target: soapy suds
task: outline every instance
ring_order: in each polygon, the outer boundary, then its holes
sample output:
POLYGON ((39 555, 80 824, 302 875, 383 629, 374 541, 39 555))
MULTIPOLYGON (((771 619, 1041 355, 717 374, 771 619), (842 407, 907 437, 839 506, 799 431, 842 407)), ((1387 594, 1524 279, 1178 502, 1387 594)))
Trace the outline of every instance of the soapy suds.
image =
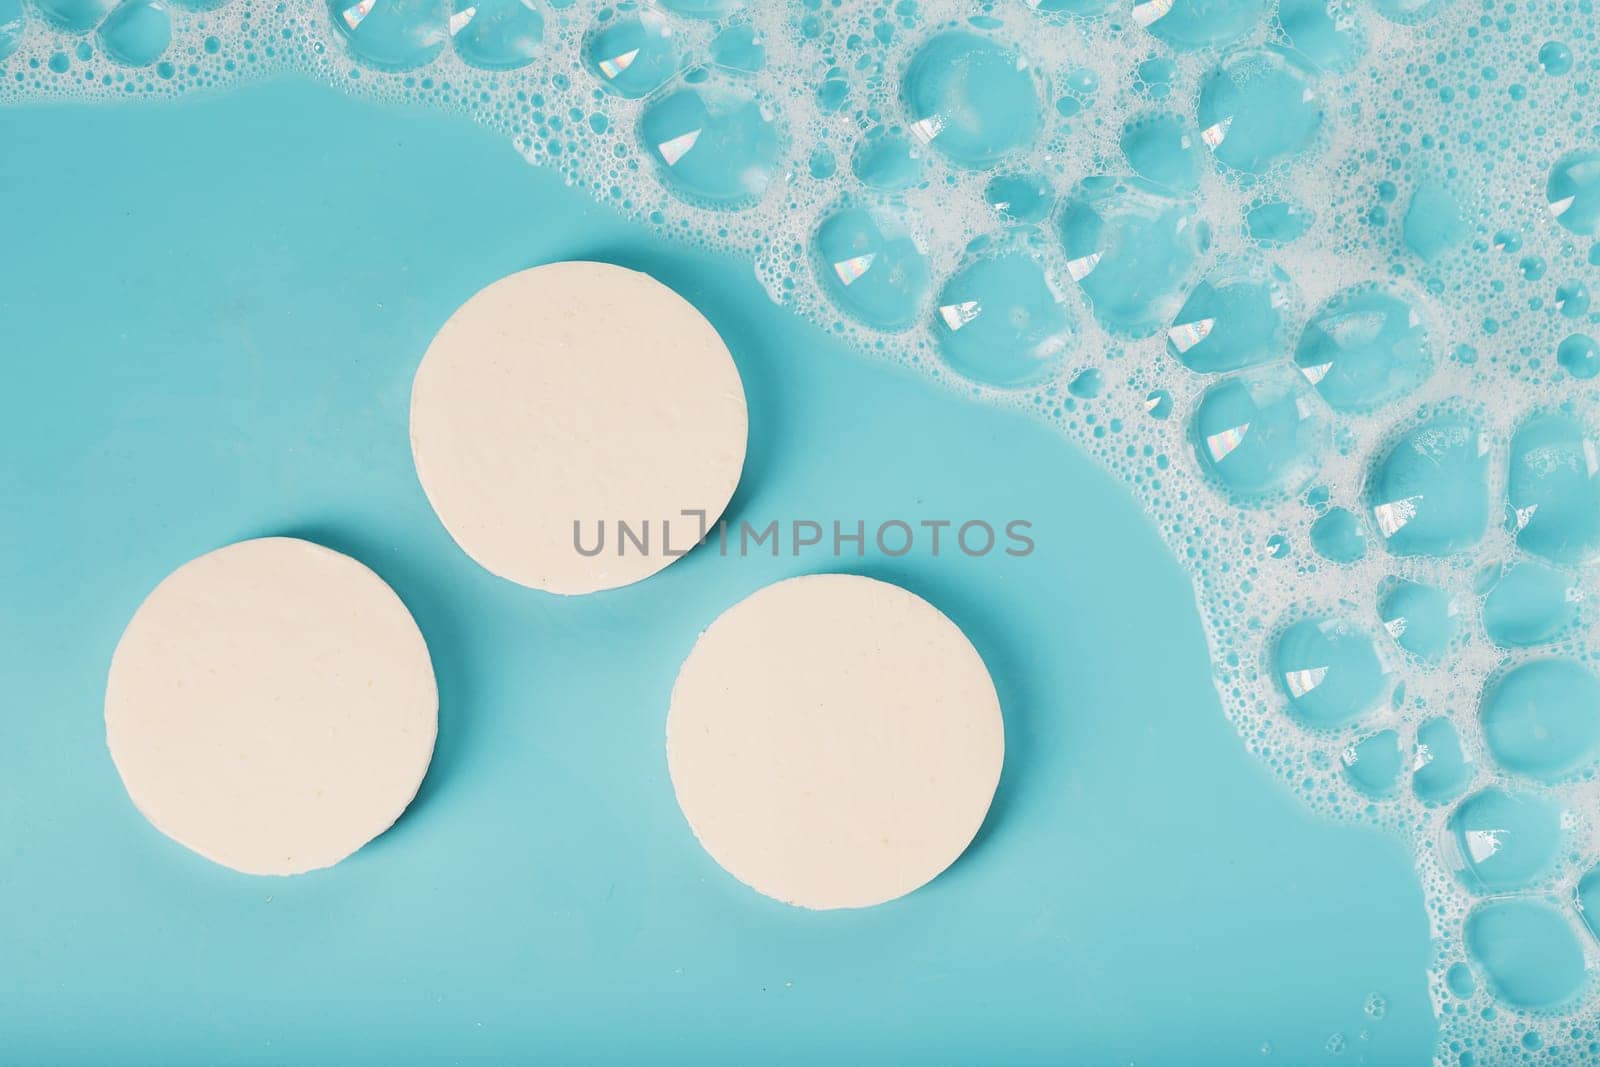
POLYGON ((1412 847, 1435 939, 1430 988, 1441 1023, 1439 1063, 1599 1062, 1600 863, 1600 704, 1595 626, 1600 520, 1595 287, 1600 286, 1600 16, 1592 0, 1147 0, 772 2, 677 0, 659 6, 386 0, 308 4, 63 0, 0 3, 0 102, 174 96, 283 70, 301 71, 371 99, 422 104, 469 115, 597 199, 686 241, 743 254, 773 297, 869 352, 914 365, 960 390, 1048 418, 1131 487, 1193 578, 1224 709, 1248 747, 1313 809, 1390 829, 1412 847))

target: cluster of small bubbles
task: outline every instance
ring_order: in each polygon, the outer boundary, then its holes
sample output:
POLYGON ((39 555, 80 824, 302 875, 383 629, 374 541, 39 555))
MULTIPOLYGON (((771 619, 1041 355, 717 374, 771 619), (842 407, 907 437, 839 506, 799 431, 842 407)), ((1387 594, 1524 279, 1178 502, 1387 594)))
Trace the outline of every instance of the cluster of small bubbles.
POLYGON ((1600 273, 1600 16, 1593 0, 782 0, 330 0, 0 0, 0 102, 171 96, 289 69, 368 97, 467 114, 599 201, 683 241, 744 255, 769 294, 866 352, 901 360, 972 396, 1047 418, 1126 483, 1192 576, 1223 708, 1251 753, 1317 811, 1386 828, 1410 843, 1436 941, 1429 982, 1441 1024, 1439 1063, 1600 1062, 1600 615, 1600 315, 1591 298, 1600 273))

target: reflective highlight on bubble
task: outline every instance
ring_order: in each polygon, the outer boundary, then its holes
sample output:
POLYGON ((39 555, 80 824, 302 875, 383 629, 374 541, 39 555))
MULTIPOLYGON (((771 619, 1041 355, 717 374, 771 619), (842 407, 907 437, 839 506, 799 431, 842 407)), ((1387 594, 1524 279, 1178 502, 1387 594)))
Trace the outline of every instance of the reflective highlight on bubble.
POLYGON ((959 165, 974 168, 989 168, 1012 152, 1032 142, 1041 125, 1042 111, 1028 61, 1020 51, 993 40, 963 30, 936 35, 919 49, 904 74, 901 94, 912 136, 959 165))
POLYGON ((1292 374, 1277 368, 1264 368, 1259 372, 1223 381, 1205 392, 1194 415, 1192 437, 1200 465, 1218 486, 1245 505, 1260 505, 1303 488, 1314 474, 1326 444, 1326 427, 1303 385, 1292 374))
POLYGON ((830 216, 818 230, 814 245, 824 288, 843 311, 877 329, 892 331, 907 329, 920 320, 931 283, 928 259, 905 229, 885 215, 847 207, 830 216))
POLYGON ((1096 317, 1112 331, 1147 337, 1174 316, 1185 284, 1210 241, 1209 230, 1189 201, 1173 197, 1159 187, 1139 179, 1096 177, 1082 180, 1066 200, 1058 221, 1058 233, 1068 259, 1068 271, 1090 302, 1096 317))
POLYGON ((448 39, 449 5, 447 0, 331 0, 334 27, 342 34, 352 55, 363 62, 384 70, 399 71, 413 69, 429 62, 441 51, 448 39))
POLYGON ((1072 342, 1073 330, 1059 293, 1036 260, 1022 252, 1014 251, 976 259, 947 282, 937 298, 936 333, 945 362, 959 374, 985 384, 1008 388, 1038 384, 1051 378, 1060 366, 1072 342))
POLYGON ((1425 331, 1419 317, 1407 302, 1380 289, 1362 287, 1338 295, 1316 312, 1302 333, 1293 356, 1302 374, 1335 410, 1359 414, 1373 410, 1410 392, 1428 376, 1432 367, 1425 331))
POLYGON ((1471 548, 1481 539, 1489 520, 1488 445, 1475 422, 1462 414, 1446 413, 1430 417, 1401 436, 1375 462, 1365 491, 1372 518, 1389 551, 1398 555, 1447 556, 1471 548))
POLYGON ((467 64, 487 70, 511 70, 527 65, 537 56, 543 39, 544 19, 533 0, 474 0, 469 4, 458 4, 448 24, 455 51, 467 64))
POLYGON ((683 88, 651 102, 640 118, 640 138, 649 149, 665 186, 688 201, 726 210, 759 200, 774 175, 784 143, 777 124, 764 106, 752 96, 734 88, 683 88))
POLYGON ((1304 725, 1324 730, 1349 725, 1377 707, 1388 686, 1388 673, 1369 634, 1348 620, 1322 617, 1300 620, 1287 627, 1277 640, 1273 658, 1275 674, 1289 702, 1290 714, 1304 725))

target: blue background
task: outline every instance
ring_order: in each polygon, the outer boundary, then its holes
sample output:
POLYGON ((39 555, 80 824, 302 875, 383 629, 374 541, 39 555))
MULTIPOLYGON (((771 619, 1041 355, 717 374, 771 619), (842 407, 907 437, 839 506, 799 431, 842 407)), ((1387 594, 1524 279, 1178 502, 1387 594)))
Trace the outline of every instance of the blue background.
POLYGON ((0 1058, 13 1061, 408 1062, 653 1058, 699 1062, 856 1060, 1216 1063, 1320 1061, 1334 1032, 1369 1063, 1426 1063, 1435 1033, 1423 980, 1430 949, 1420 892, 1398 842, 1316 820, 1267 778, 1221 716, 1188 583, 1125 491, 1041 423, 988 408, 850 351, 766 300, 745 264, 681 248, 600 209, 465 121, 383 110, 292 80, 177 104, 0 110, 0 893, 0 1058), (993 671, 1006 713, 1008 759, 992 813, 968 855, 923 891, 866 912, 808 913, 768 901, 735 882, 701 853, 675 806, 662 750, 665 707, 676 669, 701 629, 736 599, 783 576, 839 566, 825 556, 722 558, 702 550, 636 587, 580 599, 556 599, 491 578, 457 550, 429 510, 411 468, 406 425, 411 376, 432 333, 467 295, 506 272, 561 258, 603 258, 651 272, 695 302, 729 341, 749 393, 752 441, 733 519, 1028 518, 1039 548, 1027 559, 926 554, 848 564, 920 592, 964 626, 993 671), (103 743, 103 675, 120 631, 143 596, 176 565, 224 543, 269 533, 305 536, 360 558, 395 586, 430 642, 442 695, 439 746, 419 799, 394 829, 337 868, 287 880, 245 877, 200 860, 145 825, 126 798, 103 743), (1372 991, 1389 1002, 1381 1021, 1362 1013, 1372 991))

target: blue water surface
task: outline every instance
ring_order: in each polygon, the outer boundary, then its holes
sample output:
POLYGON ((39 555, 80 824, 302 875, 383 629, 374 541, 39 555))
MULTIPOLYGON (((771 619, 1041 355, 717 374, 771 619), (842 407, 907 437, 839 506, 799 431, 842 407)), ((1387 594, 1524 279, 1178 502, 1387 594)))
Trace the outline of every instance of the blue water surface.
POLYGON ((1435 1040, 1424 980, 1431 953, 1420 890, 1400 841, 1308 815, 1245 749, 1220 711, 1190 585, 1126 491, 1042 423, 956 397, 914 373, 864 359, 767 300, 742 262, 686 249, 604 211, 469 123, 363 104, 296 80, 158 105, 29 107, 0 112, 0 200, 7 212, 0 275, 6 387, 0 390, 0 676, 6 684, 0 764, 0 1034, 16 1063, 673 1061, 680 1062, 932 1061, 1181 1064, 1321 1061, 1334 1046, 1369 1063, 1425 1063, 1435 1040), (728 340, 750 395, 751 448, 733 519, 1027 518, 1039 548, 1028 558, 933 555, 732 559, 702 550, 637 587, 570 600, 495 580, 456 549, 427 506, 410 463, 406 419, 411 377, 431 333, 475 289, 515 269, 578 256, 649 270, 699 306, 728 340), (672 800, 662 732, 671 680, 700 629, 736 599, 777 578, 824 569, 854 569, 905 584, 963 625, 993 671, 1006 714, 1008 757, 993 811, 969 854, 922 892, 873 910, 813 914, 762 899, 722 872, 697 846, 672 800), (221 544, 270 533, 305 536, 362 559, 396 588, 429 640, 442 693, 439 747, 418 801, 393 830, 337 868, 285 880, 240 876, 182 850, 145 823, 127 800, 104 746, 101 704, 108 657, 135 605, 175 565, 221 544))

